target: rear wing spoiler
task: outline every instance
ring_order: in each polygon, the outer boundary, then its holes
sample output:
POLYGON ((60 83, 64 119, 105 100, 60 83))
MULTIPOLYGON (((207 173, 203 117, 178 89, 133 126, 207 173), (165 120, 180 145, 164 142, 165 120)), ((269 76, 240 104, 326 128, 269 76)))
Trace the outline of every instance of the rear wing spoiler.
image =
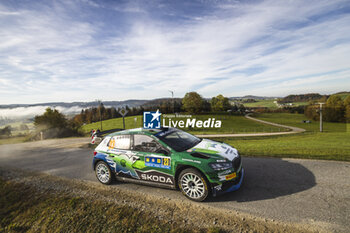
POLYGON ((119 128, 115 129, 107 130, 99 132, 94 132, 91 137, 91 144, 95 144, 97 140, 101 141, 104 136, 111 133, 121 131, 125 129, 120 129, 119 128))

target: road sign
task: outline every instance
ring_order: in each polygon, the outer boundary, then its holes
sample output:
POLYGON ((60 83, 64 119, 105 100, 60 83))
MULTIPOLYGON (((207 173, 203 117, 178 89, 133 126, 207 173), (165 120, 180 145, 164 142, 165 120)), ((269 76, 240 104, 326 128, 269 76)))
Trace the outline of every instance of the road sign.
POLYGON ((129 111, 124 108, 121 108, 121 110, 119 110, 119 112, 122 116, 123 120, 123 127, 125 130, 125 119, 124 118, 128 112, 129 111))
POLYGON ((123 117, 126 116, 126 115, 128 112, 129 111, 124 108, 122 108, 119 112, 123 117))

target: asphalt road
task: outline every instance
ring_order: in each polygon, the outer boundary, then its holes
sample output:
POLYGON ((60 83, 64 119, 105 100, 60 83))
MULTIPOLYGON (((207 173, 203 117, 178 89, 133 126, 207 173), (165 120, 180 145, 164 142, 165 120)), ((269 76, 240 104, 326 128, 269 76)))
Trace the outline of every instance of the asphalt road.
MULTIPOLYGON (((349 222, 350 218, 350 162, 341 162, 293 159, 254 158, 243 158, 243 165, 246 171, 243 185, 240 190, 226 195, 210 199, 200 205, 210 205, 219 208, 229 209, 276 221, 293 222, 311 225, 337 232, 350 232, 349 222)), ((89 139, 65 139, 61 140, 50 140, 28 143, 5 145, 0 146, 0 167, 11 167, 34 171, 38 171, 58 176, 83 180, 96 181, 96 185, 101 185, 97 181, 91 167, 93 153, 92 149, 77 148, 80 144, 89 142, 89 139)), ((125 189, 157 196, 162 196, 181 201, 188 201, 179 191, 163 189, 127 183, 116 183, 115 188, 125 189)))

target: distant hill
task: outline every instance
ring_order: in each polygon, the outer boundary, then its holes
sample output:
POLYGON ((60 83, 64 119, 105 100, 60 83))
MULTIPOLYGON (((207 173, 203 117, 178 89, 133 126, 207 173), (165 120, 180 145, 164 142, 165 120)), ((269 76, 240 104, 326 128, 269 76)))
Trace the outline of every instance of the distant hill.
MULTIPOLYGON (((73 116, 81 112, 81 110, 98 106, 98 102, 95 101, 91 102, 70 102, 72 103, 58 102, 41 103, 33 104, 18 104, 0 105, 0 126, 14 122, 21 121, 25 121, 29 119, 33 119, 37 115, 43 114, 46 108, 50 107, 58 110, 62 113, 68 116, 73 116)), ((127 104, 130 108, 139 106, 144 104, 150 100, 126 100, 124 101, 102 101, 105 107, 113 107, 117 108, 126 106, 127 104)))
POLYGON ((281 97, 272 97, 262 96, 246 95, 247 96, 239 97, 229 97, 230 100, 244 99, 248 99, 263 100, 278 99, 281 97))
POLYGON ((181 102, 182 100, 182 98, 173 98, 175 99, 169 98, 157 98, 159 99, 155 99, 145 102, 143 105, 143 107, 154 106, 158 106, 162 104, 164 102, 173 101, 174 99, 174 102, 181 102))
MULTIPOLYGON (((28 107, 46 106, 49 107, 60 107, 69 108, 74 107, 87 108, 94 107, 98 106, 98 102, 94 101, 90 102, 72 102, 68 103, 64 102, 50 102, 46 103, 26 104, 18 104, 0 105, 0 109, 3 108, 9 108, 28 107)), ((147 102, 149 101, 147 100, 127 100, 123 101, 102 101, 102 103, 106 106, 117 107, 115 108, 122 107, 127 105, 130 107, 134 107, 142 105, 147 102)))
POLYGON ((285 97, 280 99, 278 102, 281 103, 286 103, 301 102, 318 101, 324 101, 330 96, 328 95, 321 95, 318 93, 310 93, 306 94, 290 95, 289 95, 285 97))

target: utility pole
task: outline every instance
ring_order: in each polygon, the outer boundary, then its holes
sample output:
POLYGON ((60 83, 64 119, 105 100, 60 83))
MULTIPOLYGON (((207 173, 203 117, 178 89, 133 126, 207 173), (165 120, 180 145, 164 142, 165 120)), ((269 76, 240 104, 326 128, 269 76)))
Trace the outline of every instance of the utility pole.
POLYGON ((175 115, 175 109, 174 96, 174 92, 171 90, 168 91, 170 92, 172 96, 173 108, 173 112, 175 115))
POLYGON ((323 132, 323 126, 322 111, 323 111, 322 108, 323 104, 326 104, 324 103, 317 103, 320 104, 320 110, 319 108, 320 118, 320 132, 323 132))
POLYGON ((99 99, 95 100, 98 102, 98 106, 100 119, 100 127, 101 127, 100 131, 102 131, 103 130, 102 125, 102 121, 101 106, 101 100, 97 100, 99 99))

